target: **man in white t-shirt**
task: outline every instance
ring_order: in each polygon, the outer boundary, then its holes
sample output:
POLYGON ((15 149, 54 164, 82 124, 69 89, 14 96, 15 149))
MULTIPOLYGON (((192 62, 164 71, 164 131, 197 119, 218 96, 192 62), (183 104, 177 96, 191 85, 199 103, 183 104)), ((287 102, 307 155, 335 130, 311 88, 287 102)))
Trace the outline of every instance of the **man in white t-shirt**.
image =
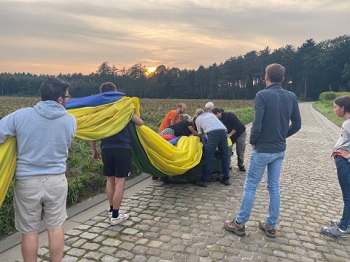
POLYGON ((209 112, 204 112, 203 109, 196 109, 196 119, 195 123, 197 128, 198 133, 202 142, 204 143, 204 134, 207 138, 207 141, 204 145, 203 151, 204 151, 205 162, 203 168, 202 179, 195 183, 199 186, 206 187, 209 177, 212 163, 216 149, 217 147, 219 150, 219 152, 222 163, 222 170, 223 176, 220 182, 228 186, 230 185, 229 178, 229 159, 228 151, 227 132, 226 128, 218 118, 213 114, 209 112))

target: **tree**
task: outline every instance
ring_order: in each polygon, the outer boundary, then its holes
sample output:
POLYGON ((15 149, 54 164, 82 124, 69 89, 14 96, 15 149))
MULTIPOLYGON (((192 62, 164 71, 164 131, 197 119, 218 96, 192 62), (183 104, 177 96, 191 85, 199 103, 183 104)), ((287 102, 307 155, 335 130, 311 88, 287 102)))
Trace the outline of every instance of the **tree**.
POLYGON ((344 69, 342 71, 342 78, 347 81, 347 87, 350 88, 350 64, 348 63, 347 62, 344 66, 344 69))
POLYGON ((299 74, 300 78, 298 79, 301 84, 302 87, 303 85, 303 98, 306 99, 308 98, 308 85, 311 84, 315 72, 314 67, 315 62, 316 58, 316 44, 314 40, 313 39, 309 39, 304 43, 303 43, 301 47, 298 48, 297 53, 297 59, 298 59, 301 66, 299 70, 299 74))
POLYGON ((98 75, 103 76, 108 76, 113 75, 113 73, 112 69, 109 65, 109 62, 103 62, 99 67, 97 71, 96 72, 98 75))

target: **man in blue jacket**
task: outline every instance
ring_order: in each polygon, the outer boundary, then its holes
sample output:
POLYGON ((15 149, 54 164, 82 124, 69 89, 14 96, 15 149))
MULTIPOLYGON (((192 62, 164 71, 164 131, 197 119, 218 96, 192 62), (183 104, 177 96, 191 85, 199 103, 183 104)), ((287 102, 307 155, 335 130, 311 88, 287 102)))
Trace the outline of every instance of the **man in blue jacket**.
POLYGON ((265 221, 261 221, 259 226, 265 233, 269 237, 276 237, 276 231, 275 227, 279 216, 280 200, 279 178, 283 160, 285 155, 286 145, 286 138, 296 133, 301 127, 301 119, 297 99, 295 94, 282 88, 282 83, 284 80, 285 68, 279 64, 271 64, 266 67, 266 73, 265 77, 266 83, 266 88, 257 93, 254 106, 255 114, 250 136, 250 143, 253 147, 248 170, 240 209, 236 217, 233 221, 228 220, 224 224, 225 229, 241 236, 245 234, 245 224, 249 219, 254 202, 256 191, 267 166, 267 186, 270 197, 269 210, 265 221))

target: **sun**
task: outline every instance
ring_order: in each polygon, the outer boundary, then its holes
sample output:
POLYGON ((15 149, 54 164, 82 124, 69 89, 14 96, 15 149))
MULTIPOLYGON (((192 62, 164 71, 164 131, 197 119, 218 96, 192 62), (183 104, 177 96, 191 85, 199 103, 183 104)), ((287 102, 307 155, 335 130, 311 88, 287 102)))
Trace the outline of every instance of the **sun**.
POLYGON ((156 71, 156 67, 150 67, 146 68, 146 71, 147 69, 146 74, 149 75, 155 72, 156 71))

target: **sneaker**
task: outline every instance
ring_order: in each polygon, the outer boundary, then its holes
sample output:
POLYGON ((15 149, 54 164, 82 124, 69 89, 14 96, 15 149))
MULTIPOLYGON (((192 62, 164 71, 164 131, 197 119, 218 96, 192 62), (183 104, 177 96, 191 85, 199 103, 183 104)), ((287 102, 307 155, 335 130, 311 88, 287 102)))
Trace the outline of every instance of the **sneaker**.
MULTIPOLYGON (((339 228, 339 225, 340 221, 336 220, 331 220, 331 222, 330 222, 332 226, 337 225, 339 228)), ((347 229, 347 234, 350 234, 350 224, 347 229)))
POLYGON ((246 170, 245 166, 239 166, 239 170, 242 172, 246 172, 246 170))
POLYGON ((276 229, 275 228, 270 226, 265 223, 267 222, 260 221, 259 224, 259 228, 264 231, 267 236, 271 238, 275 238, 277 237, 276 233, 276 229))
POLYGON ((127 214, 120 213, 118 217, 116 218, 111 217, 110 222, 110 223, 112 226, 116 225, 125 221, 129 218, 129 215, 127 214))
POLYGON ((220 182, 221 183, 227 186, 231 185, 230 181, 228 180, 230 179, 224 180, 221 179, 220 182))
POLYGON ((232 232, 237 235, 240 236, 244 236, 245 234, 245 224, 237 224, 235 220, 232 221, 228 220, 224 222, 224 228, 228 231, 232 232))
POLYGON ((200 180, 198 181, 196 181, 195 184, 201 187, 207 187, 208 185, 208 183, 200 180))
POLYGON ((111 218, 112 216, 112 211, 110 211, 109 207, 107 210, 108 213, 108 217, 111 218))
POLYGON ((347 238, 347 231, 342 231, 339 229, 337 224, 335 224, 329 227, 327 226, 322 226, 321 228, 321 232, 326 235, 336 238, 347 238))

